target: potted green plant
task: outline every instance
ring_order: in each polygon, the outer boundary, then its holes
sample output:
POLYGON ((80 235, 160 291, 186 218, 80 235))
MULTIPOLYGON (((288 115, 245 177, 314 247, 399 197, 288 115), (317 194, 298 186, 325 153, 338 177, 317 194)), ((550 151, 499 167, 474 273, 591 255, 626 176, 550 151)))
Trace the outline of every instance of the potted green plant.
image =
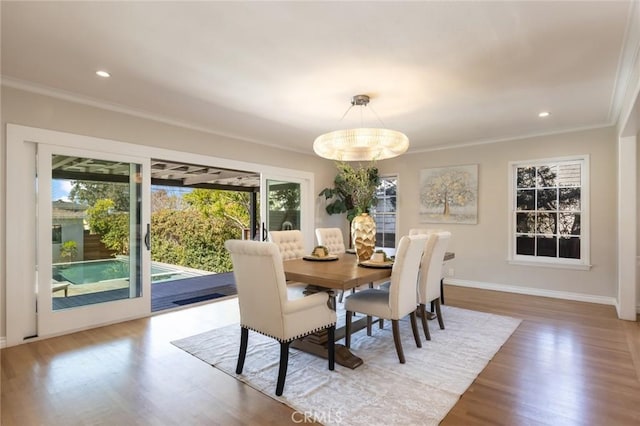
POLYGON ((375 166, 375 160, 370 163, 354 167, 350 164, 345 162, 336 162, 336 166, 338 171, 334 180, 334 187, 324 189, 318 194, 328 200, 332 200, 325 207, 329 215, 347 213, 347 220, 352 221, 354 217, 362 213, 368 213, 376 201, 376 189, 380 182, 378 170, 375 166))
POLYGON ((378 171, 374 160, 368 164, 355 167, 345 162, 336 162, 338 172, 334 180, 334 187, 324 189, 319 195, 323 196, 328 200, 333 200, 325 206, 327 213, 332 214, 347 213, 347 218, 351 225, 351 240, 354 246, 359 261, 368 260, 371 256, 375 248, 375 221, 368 214, 376 201, 376 191, 380 181, 378 171))

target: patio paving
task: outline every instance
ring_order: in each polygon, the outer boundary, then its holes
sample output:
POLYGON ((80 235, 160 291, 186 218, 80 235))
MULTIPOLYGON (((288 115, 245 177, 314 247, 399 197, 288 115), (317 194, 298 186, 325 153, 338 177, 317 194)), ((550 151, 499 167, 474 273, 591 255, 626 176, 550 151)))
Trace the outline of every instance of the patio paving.
MULTIPOLYGON (((203 301, 237 294, 233 273, 212 274, 152 284, 151 296, 152 300, 152 312, 184 306, 190 302, 195 303, 203 301)), ((57 293, 53 300, 53 306, 54 310, 62 309, 128 298, 129 288, 118 288, 86 294, 71 295, 67 297, 59 297, 57 293)))

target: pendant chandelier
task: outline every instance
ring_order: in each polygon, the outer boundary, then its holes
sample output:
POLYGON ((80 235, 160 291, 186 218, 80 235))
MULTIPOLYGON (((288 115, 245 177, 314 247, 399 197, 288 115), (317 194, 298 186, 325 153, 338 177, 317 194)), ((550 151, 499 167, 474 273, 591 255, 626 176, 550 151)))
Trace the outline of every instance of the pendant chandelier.
MULTIPOLYGON (((409 141, 406 135, 398 131, 382 128, 370 128, 360 127, 329 132, 318 137, 314 141, 313 148, 316 154, 324 158, 340 161, 370 161, 381 160, 396 157, 406 152, 409 146, 409 141)), ((370 101, 369 95, 355 95, 351 101, 351 107, 345 112, 343 119, 354 106, 358 106, 365 109, 370 101)))

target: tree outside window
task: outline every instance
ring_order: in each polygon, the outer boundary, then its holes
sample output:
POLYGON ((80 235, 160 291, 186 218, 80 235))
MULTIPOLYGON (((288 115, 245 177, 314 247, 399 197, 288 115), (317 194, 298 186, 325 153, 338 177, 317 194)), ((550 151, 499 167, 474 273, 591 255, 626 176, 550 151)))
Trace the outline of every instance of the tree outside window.
POLYGON ((533 161, 526 163, 512 163, 513 189, 513 220, 511 230, 514 240, 512 259, 545 259, 549 261, 588 263, 584 249, 587 236, 583 226, 587 205, 585 201, 587 178, 587 161, 586 156, 574 159, 533 161))

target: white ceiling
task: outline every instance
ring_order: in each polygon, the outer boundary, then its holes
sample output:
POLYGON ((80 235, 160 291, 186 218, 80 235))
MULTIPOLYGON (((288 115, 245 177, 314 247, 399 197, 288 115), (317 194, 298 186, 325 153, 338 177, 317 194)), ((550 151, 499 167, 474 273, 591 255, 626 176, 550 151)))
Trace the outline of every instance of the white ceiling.
POLYGON ((619 114, 621 93, 627 81, 622 57, 631 1, 574 2, 94 2, 1 2, 3 84, 74 97, 93 104, 97 101, 109 107, 213 132, 312 154, 312 142, 318 134, 344 127, 381 125, 370 110, 361 117, 355 110, 341 120, 352 95, 364 93, 372 96, 371 107, 387 127, 405 132, 412 142, 409 152, 615 124, 619 114), (103 80, 94 74, 97 69, 107 69, 113 77, 103 80), (543 120, 536 115, 546 109, 553 115, 543 120))

